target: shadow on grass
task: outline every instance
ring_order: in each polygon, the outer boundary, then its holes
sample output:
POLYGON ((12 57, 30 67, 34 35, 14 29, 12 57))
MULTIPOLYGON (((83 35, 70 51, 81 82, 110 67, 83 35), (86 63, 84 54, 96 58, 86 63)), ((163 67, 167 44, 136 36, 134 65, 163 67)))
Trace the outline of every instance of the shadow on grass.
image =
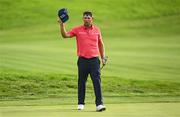
MULTIPOLYGON (((83 110, 71 109, 66 109, 65 108, 66 112, 71 112, 69 111, 74 112, 98 112, 94 110, 95 111, 91 110, 83 110)), ((61 109, 63 113, 64 111, 65 113, 64 109, 61 109)))
POLYGON ((81 113, 88 112, 98 112, 95 110, 90 110, 86 109, 88 110, 83 110, 71 109, 59 109, 55 111, 64 112, 77 112, 81 113))

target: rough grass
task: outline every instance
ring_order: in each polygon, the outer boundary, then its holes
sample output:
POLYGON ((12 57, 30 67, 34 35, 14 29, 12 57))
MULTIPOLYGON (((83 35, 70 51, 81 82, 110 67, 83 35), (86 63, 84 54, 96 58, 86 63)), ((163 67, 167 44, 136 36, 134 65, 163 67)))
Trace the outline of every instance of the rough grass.
MULTIPOLYGON (((0 98, 1 100, 12 99, 29 99, 50 98, 58 98, 71 96, 73 97, 77 95, 77 76, 71 75, 50 74, 46 75, 42 74, 31 74, 27 75, 19 74, 1 74, 0 81, 0 98)), ((178 87, 180 83, 173 82, 161 81, 155 80, 157 81, 149 80, 128 80, 118 77, 102 77, 102 81, 103 93, 105 97, 112 96, 122 97, 125 96, 129 97, 134 96, 141 96, 139 97, 146 96, 144 97, 151 96, 157 97, 166 96, 180 96, 180 88, 178 87)), ((87 85, 87 95, 92 96, 94 96, 92 83, 91 82, 89 78, 87 85)))
POLYGON ((138 19, 150 19, 158 17, 176 15, 180 13, 180 7, 179 9, 180 1, 178 0, 152 0, 148 1, 144 0, 103 0, 105 1, 97 0, 89 0, 85 1, 83 0, 65 1, 53 0, 53 2, 49 0, 40 1, 36 0, 32 0, 27 2, 26 0, 17 0, 13 2, 9 0, 1 0, 0 3, 0 16, 1 22, 0 29, 4 29, 20 27, 35 25, 40 24, 44 24, 42 25, 48 24, 56 19, 57 14, 57 10, 60 8, 65 7, 69 9, 70 18, 70 22, 73 24, 81 23, 80 22, 83 10, 92 10, 94 13, 97 23, 100 24, 102 23, 105 24, 112 22, 118 23, 122 20, 130 20, 130 21, 138 19), (81 5, 81 7, 78 6, 81 5))

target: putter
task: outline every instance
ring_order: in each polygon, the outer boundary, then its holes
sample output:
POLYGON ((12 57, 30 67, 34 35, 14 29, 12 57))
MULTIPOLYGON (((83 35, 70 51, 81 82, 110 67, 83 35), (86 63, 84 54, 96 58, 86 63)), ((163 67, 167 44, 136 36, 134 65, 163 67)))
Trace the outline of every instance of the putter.
MULTIPOLYGON (((105 56, 104 61, 105 59, 105 63, 107 62, 108 58, 108 56, 105 56)), ((103 69, 106 64, 104 64, 103 64, 101 68, 101 71, 103 69)))

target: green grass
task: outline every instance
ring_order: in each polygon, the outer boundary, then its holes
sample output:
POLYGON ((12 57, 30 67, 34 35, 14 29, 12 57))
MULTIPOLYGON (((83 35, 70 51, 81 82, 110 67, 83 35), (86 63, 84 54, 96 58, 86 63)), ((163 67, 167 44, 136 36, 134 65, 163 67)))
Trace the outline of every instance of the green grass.
MULTIPOLYGON (((9 99, 1 100, 0 103, 0 107, 17 106, 46 106, 63 105, 77 105, 77 98, 71 95, 69 96, 64 96, 55 98, 51 98, 33 99, 9 99)), ((180 98, 176 96, 143 96, 110 96, 106 97, 108 96, 104 97, 104 101, 105 105, 110 104, 115 104, 132 103, 137 103, 135 104, 142 103, 178 103, 180 102, 180 98)), ((92 103, 95 107, 95 100, 94 96, 90 96, 89 92, 86 97, 86 105, 91 105, 92 103)))
MULTIPOLYGON (((94 0, 82 1, 84 0, 64 1, 54 0, 53 2, 49 0, 40 1, 34 0, 30 1, 22 0, 18 0, 13 2, 9 0, 1 0, 0 3, 0 87, 0 98, 3 106, 6 102, 2 102, 6 100, 18 100, 18 101, 31 99, 58 98, 63 99, 70 96, 65 102, 76 103, 68 100, 76 100, 77 80, 77 68, 76 43, 75 39, 63 40, 59 33, 59 27, 57 23, 57 10, 63 7, 67 7, 69 11, 70 19, 67 24, 67 29, 70 29, 74 26, 82 23, 81 19, 83 10, 89 9, 93 11, 95 19, 95 23, 101 28, 107 54, 109 57, 108 65, 102 70, 102 78, 103 92, 107 103, 126 102, 140 102, 167 101, 169 102, 178 101, 180 89, 179 87, 180 81, 180 25, 180 2, 177 0, 153 0, 149 1, 145 0, 116 0, 108 1, 94 0), (129 99, 121 101, 124 97, 129 99), (80 2, 81 7, 78 6, 80 2)), ((91 99, 93 96, 93 91, 91 81, 88 81, 87 99, 89 103, 94 103, 91 99)))
MULTIPOLYGON (((9 73, 11 74, 4 73, 6 74, 1 74, 0 81, 0 101, 6 101, 17 100, 36 100, 51 99, 49 100, 56 98, 60 100, 55 103, 76 103, 77 93, 77 75, 57 74, 45 74, 41 73, 35 74, 17 74, 9 73)), ((180 90, 179 86, 180 84, 179 82, 156 80, 144 80, 126 79, 119 77, 108 77, 102 76, 102 84, 103 94, 106 103, 115 103, 123 101, 128 102, 159 102, 160 96, 163 102, 169 102, 175 102, 173 101, 179 102, 180 90), (128 98, 127 101, 122 98, 128 98), (113 99, 115 101, 110 101, 113 99), (145 98, 145 100, 142 99, 145 98)), ((94 103, 94 98, 93 87, 90 79, 88 79, 86 92, 87 92, 86 98, 88 103, 94 103)), ((4 105, 4 103, 1 104, 4 105)))
POLYGON ((83 111, 79 112, 76 109, 76 105, 68 105, 48 106, 26 106, 18 107, 20 106, 10 107, 0 107, 1 113, 0 113, 2 117, 14 117, 25 116, 32 117, 36 116, 41 117, 57 117, 61 116, 66 117, 90 117, 94 116, 101 117, 115 117, 119 116, 128 117, 147 117, 145 116, 153 117, 157 117, 161 116, 166 117, 179 117, 180 115, 179 109, 180 103, 127 103, 125 104, 108 104, 107 107, 107 111, 101 113, 95 112, 95 106, 93 105, 87 105, 83 111))
MULTIPOLYGON (((160 37, 139 37, 129 38, 120 37, 115 38, 105 37, 106 52, 109 57, 109 61, 106 67, 102 72, 102 75, 107 76, 114 76, 126 78, 137 79, 157 79, 175 81, 179 82, 180 74, 179 70, 180 62, 179 63, 180 56, 179 52, 180 48, 179 43, 179 36, 160 37)), ((58 27, 55 26, 57 29, 56 33, 51 31, 43 32, 35 30, 31 32, 26 32, 21 33, 21 30, 17 32, 13 32, 9 35, 3 38, 5 42, 2 42, 0 47, 1 49, 0 53, 1 55, 1 71, 6 72, 14 72, 12 71, 21 72, 36 72, 44 72, 64 74, 77 74, 77 67, 76 63, 77 59, 76 54, 76 45, 75 39, 69 40, 63 40, 59 37, 58 32, 58 27), (26 36, 28 35, 34 35, 32 36, 26 36)))
POLYGON ((180 3, 179 0, 153 0, 149 1, 143 0, 120 0, 122 1, 114 0, 106 0, 102 1, 98 0, 86 0, 88 1, 81 0, 65 1, 53 0, 53 2, 49 0, 40 1, 34 0, 30 0, 32 1, 28 2, 25 0, 16 0, 16 2, 13 2, 9 0, 1 0, 0 8, 1 12, 0 13, 1 23, 0 27, 2 29, 21 27, 34 25, 41 24, 45 24, 54 21, 57 13, 58 8, 67 7, 69 10, 71 24, 77 24, 76 22, 80 23, 81 18, 82 14, 83 11, 88 9, 92 10, 97 18, 97 22, 100 23, 118 22, 120 20, 148 19, 157 18, 155 17, 169 16, 176 15, 180 13, 180 9, 179 7, 180 3), (81 4, 81 7, 79 7, 79 4, 81 4), (12 23, 7 23, 7 22, 11 22, 12 23))

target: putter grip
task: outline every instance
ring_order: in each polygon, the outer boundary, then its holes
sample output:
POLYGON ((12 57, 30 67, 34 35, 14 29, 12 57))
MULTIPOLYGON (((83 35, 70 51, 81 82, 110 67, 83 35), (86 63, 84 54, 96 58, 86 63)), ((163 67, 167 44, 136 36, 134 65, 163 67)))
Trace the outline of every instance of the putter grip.
MULTIPOLYGON (((108 58, 108 56, 105 56, 103 59, 105 60, 105 64, 107 62, 108 58)), ((103 65, 105 65, 104 63, 103 65)))
POLYGON ((106 63, 108 59, 108 56, 105 56, 104 60, 105 60, 106 63))

